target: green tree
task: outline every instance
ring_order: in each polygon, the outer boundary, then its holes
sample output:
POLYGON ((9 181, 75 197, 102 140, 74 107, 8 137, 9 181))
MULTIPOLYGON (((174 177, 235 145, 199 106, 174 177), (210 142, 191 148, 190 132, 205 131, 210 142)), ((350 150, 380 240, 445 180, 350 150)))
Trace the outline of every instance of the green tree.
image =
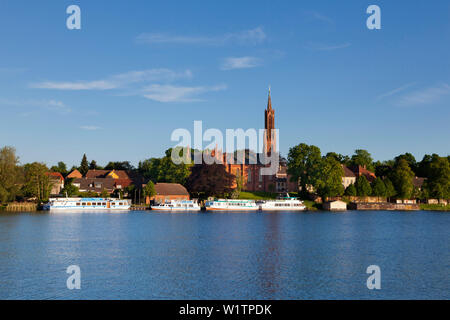
POLYGON ((354 154, 351 158, 351 164, 354 165, 366 166, 367 170, 374 171, 375 169, 373 165, 373 159, 370 153, 366 150, 361 149, 357 149, 354 154))
POLYGON ((172 149, 167 149, 163 158, 151 158, 139 163, 138 172, 146 179, 150 180, 154 182, 177 183, 184 185, 186 182, 191 172, 190 169, 193 165, 184 163, 176 164, 173 162, 171 157, 172 149))
POLYGON ((100 195, 101 198, 108 198, 110 197, 110 193, 105 189, 103 189, 100 195))
POLYGON ((64 187, 61 191, 61 194, 65 196, 70 197, 76 196, 79 194, 79 190, 78 187, 77 187, 72 184, 73 180, 74 179, 66 179, 65 182, 64 187))
POLYGON ((123 161, 121 162, 110 162, 105 166, 105 170, 118 170, 133 171, 134 169, 133 165, 128 161, 123 161))
POLYGON ((50 180, 47 174, 48 170, 45 164, 36 162, 32 162, 34 163, 24 165, 25 182, 23 186, 23 189, 25 196, 32 197, 36 198, 38 202, 44 201, 48 200, 50 192, 51 187, 50 180))
POLYGON ((342 164, 346 165, 350 164, 350 160, 349 156, 340 154, 338 153, 332 152, 328 152, 325 157, 327 158, 332 157, 336 160, 342 164))
POLYGON ((357 194, 357 192, 356 188, 354 184, 350 184, 345 190, 345 195, 348 196, 356 196, 357 194))
POLYGON ((405 159, 401 159, 395 164, 394 168, 390 177, 394 186, 398 197, 402 199, 407 199, 411 198, 413 191, 413 183, 414 173, 409 166, 407 161, 405 159))
POLYGON ((395 161, 396 165, 398 163, 400 159, 402 159, 406 160, 409 166, 414 173, 416 173, 417 169, 417 163, 415 157, 410 153, 406 153, 395 157, 395 161))
POLYGON ((306 144, 302 143, 294 147, 290 148, 288 156, 288 172, 291 176, 291 181, 296 182, 300 181, 301 189, 303 193, 307 193, 307 186, 311 185, 312 186, 316 185, 320 172, 321 164, 322 163, 321 152, 319 148, 313 145, 310 146, 306 144))
POLYGON ((99 168, 95 160, 92 160, 89 164, 89 169, 92 170, 98 170, 99 168))
POLYGON ((152 197, 156 195, 156 191, 154 183, 150 180, 146 185, 144 189, 143 188, 143 193, 147 198, 147 196, 151 198, 152 197))
POLYGON ((67 167, 65 163, 61 161, 59 162, 58 162, 57 166, 52 166, 50 170, 52 172, 58 172, 62 174, 64 176, 66 176, 68 173, 67 167))
POLYGON ((383 181, 385 185, 385 196, 389 198, 388 199, 395 196, 396 195, 396 191, 394 186, 390 179, 389 178, 385 178, 383 181))
POLYGON ((81 162, 79 170, 82 175, 85 176, 89 169, 89 165, 86 154, 84 154, 81 162))
POLYGON ((341 163, 333 157, 325 157, 321 162, 320 166, 317 180, 315 182, 314 188, 316 189, 318 194, 324 199, 327 197, 334 197, 342 195, 344 192, 344 188, 342 184, 342 177, 344 173, 341 163))
POLYGON ((362 197, 368 196, 372 193, 372 189, 369 182, 365 176, 363 174, 356 179, 355 186, 357 193, 358 196, 364 196, 362 197))
POLYGON ((428 195, 433 198, 442 199, 450 199, 450 165, 447 157, 434 156, 429 165, 429 176, 425 183, 424 187, 427 191, 428 195))
POLYGON ((372 193, 374 196, 381 197, 385 197, 386 195, 386 188, 385 184, 381 178, 376 178, 372 184, 372 193))
POLYGON ((21 175, 21 171, 19 167, 18 168, 19 159, 16 155, 16 150, 12 147, 7 146, 0 149, 0 203, 3 203, 15 200, 16 195, 19 193, 19 186, 21 175))

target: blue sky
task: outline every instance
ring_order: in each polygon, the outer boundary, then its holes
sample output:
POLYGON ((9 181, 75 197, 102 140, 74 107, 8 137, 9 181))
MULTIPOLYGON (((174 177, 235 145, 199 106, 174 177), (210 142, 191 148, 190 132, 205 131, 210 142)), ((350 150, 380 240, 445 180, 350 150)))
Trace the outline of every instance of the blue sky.
POLYGON ((323 153, 333 151, 351 155, 356 148, 368 149, 376 160, 386 160, 405 152, 411 152, 420 160, 425 153, 450 154, 450 1, 440 1, 314 1, 17 1, 0 2, 0 146, 15 145, 22 162, 41 161, 51 165, 64 160, 68 165, 79 164, 83 153, 103 166, 108 161, 130 160, 134 164, 143 159, 162 155, 164 150, 174 145, 170 138, 172 131, 178 128, 193 130, 193 120, 203 120, 203 128, 262 128, 269 84, 272 89, 272 99, 276 114, 276 125, 280 130, 280 150, 285 156, 290 147, 302 142, 319 146, 323 153), (71 3, 81 6, 82 30, 66 29, 66 9, 71 3), (381 30, 368 30, 366 9, 372 3, 381 7, 381 30))

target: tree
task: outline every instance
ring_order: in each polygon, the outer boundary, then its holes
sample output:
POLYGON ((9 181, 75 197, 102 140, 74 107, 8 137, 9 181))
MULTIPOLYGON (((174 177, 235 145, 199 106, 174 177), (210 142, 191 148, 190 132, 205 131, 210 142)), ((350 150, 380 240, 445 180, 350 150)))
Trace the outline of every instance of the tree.
POLYGON ((414 173, 416 173, 417 169, 417 163, 415 157, 410 153, 406 153, 395 157, 395 163, 398 163, 400 159, 402 159, 406 160, 409 166, 414 173))
POLYGON ((354 154, 351 158, 351 164, 354 165, 359 165, 364 167, 365 166, 367 170, 372 171, 374 171, 373 160, 370 153, 366 150, 361 149, 357 149, 354 154))
POLYGON ((396 195, 396 191, 394 186, 390 179, 389 178, 385 178, 383 181, 385 185, 385 194, 388 199, 395 196, 396 195))
POLYGON ((64 187, 61 191, 61 194, 68 197, 76 196, 79 194, 79 190, 78 187, 74 186, 72 183, 73 179, 66 179, 65 182, 64 187))
POLYGON ((47 174, 48 170, 45 164, 36 162, 32 162, 34 163, 24 165, 25 182, 23 186, 23 191, 26 196, 36 198, 39 202, 48 200, 50 192, 51 187, 50 180, 47 174))
POLYGON ((290 148, 288 156, 288 172, 291 176, 291 181, 297 182, 300 181, 301 189, 303 193, 307 193, 307 186, 312 186, 316 185, 321 165, 322 158, 321 157, 321 152, 319 148, 315 146, 302 143, 294 147, 290 148))
POLYGON ((156 191, 154 183, 150 180, 146 185, 144 189, 143 188, 143 193, 147 198, 147 196, 151 198, 152 197, 156 195, 156 191))
POLYGON ((95 160, 92 160, 89 165, 89 169, 91 170, 95 170, 99 169, 99 168, 95 160))
POLYGON ((344 173, 341 163, 333 157, 325 157, 321 162, 319 170, 318 177, 315 183, 314 187, 319 195, 324 199, 327 197, 334 197, 342 195, 344 192, 344 188, 342 184, 342 177, 344 173))
POLYGON ((133 171, 134 169, 133 165, 128 161, 123 161, 121 162, 110 162, 105 166, 105 170, 118 170, 133 171))
POLYGON ((89 166, 88 161, 86 155, 87 154, 84 154, 81 162, 79 170, 82 175, 85 176, 89 169, 89 166))
POLYGON ((386 196, 386 187, 382 179, 380 178, 376 178, 372 184, 372 193, 373 195, 378 197, 382 197, 386 196))
POLYGON ((450 165, 447 157, 441 157, 437 156, 432 159, 429 165, 429 176, 425 183, 424 187, 427 191, 427 194, 431 197, 439 199, 450 199, 450 165))
POLYGON ((21 172, 19 166, 18 168, 19 159, 16 155, 16 150, 12 147, 7 147, 0 148, 0 203, 3 203, 15 200, 16 195, 19 193, 19 189, 20 175, 21 172))
POLYGON ((66 176, 68 173, 67 167, 65 163, 61 161, 59 162, 58 162, 57 166, 52 166, 50 170, 52 172, 58 172, 62 174, 64 176, 66 176))
POLYGON ((411 198, 413 190, 413 183, 414 173, 409 166, 408 163, 405 159, 401 159, 395 164, 394 168, 390 177, 394 186, 398 197, 402 199, 407 199, 411 198))
POLYGON ((186 186, 190 193, 202 199, 213 196, 220 197, 224 197, 228 195, 233 191, 232 187, 235 177, 235 176, 227 172, 224 165, 220 164, 199 164, 192 167, 192 172, 187 181, 186 186))
POLYGON ((108 198, 110 197, 110 193, 105 189, 103 189, 100 195, 101 198, 108 198))
POLYGON ((328 152, 325 157, 327 158, 332 157, 336 160, 342 164, 346 165, 350 164, 350 160, 349 156, 340 154, 338 153, 332 152, 328 152))
POLYGON ((346 189, 345 191, 345 195, 350 196, 355 196, 357 195, 357 191, 355 186, 354 184, 350 184, 346 189))
POLYGON ((362 197, 368 196, 372 193, 372 189, 369 182, 365 176, 363 174, 356 179, 355 186, 357 193, 358 196, 364 196, 362 197))
POLYGON ((191 173, 190 169, 193 165, 182 163, 177 165, 173 162, 171 157, 172 149, 167 149, 163 158, 151 158, 139 163, 138 171, 144 178, 150 180, 154 182, 178 183, 184 185, 187 179, 191 173))

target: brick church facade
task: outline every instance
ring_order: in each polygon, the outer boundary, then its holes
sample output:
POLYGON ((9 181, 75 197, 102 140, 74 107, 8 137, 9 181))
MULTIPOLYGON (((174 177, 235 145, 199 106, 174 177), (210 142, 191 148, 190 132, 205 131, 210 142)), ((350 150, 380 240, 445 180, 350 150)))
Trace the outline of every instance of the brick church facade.
MULTIPOLYGON (((228 163, 227 153, 218 152, 217 148, 211 153, 225 165, 227 172, 235 175, 236 179, 234 183, 234 187, 238 187, 238 179, 242 186, 242 190, 248 191, 281 192, 298 192, 298 184, 290 181, 290 177, 287 173, 287 167, 286 160, 280 157, 279 165, 276 174, 272 175, 263 175, 261 170, 270 165, 263 165, 260 160, 260 155, 246 149, 240 156, 245 156, 239 163, 228 163), (254 161, 250 161, 253 157, 254 161)), ((264 152, 269 155, 276 150, 275 119, 275 111, 272 107, 270 88, 269 91, 267 107, 264 112, 265 118, 265 128, 266 132, 264 144, 264 152)))

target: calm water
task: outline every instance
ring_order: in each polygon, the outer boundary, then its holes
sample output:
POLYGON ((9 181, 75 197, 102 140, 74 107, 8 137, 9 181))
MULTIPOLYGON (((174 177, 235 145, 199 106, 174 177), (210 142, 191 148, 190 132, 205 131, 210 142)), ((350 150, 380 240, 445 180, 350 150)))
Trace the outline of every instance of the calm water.
POLYGON ((170 214, 146 212, 133 212, 126 214, 89 213, 77 214, 0 214, 0 299, 350 299, 384 298, 401 299, 450 299, 450 214, 427 212, 350 212, 343 214, 321 213, 238 213, 170 214), (371 291, 366 288, 366 268, 373 264, 381 267, 381 290, 371 291), (81 269, 81 290, 68 290, 66 268, 70 265, 79 265, 81 269))

